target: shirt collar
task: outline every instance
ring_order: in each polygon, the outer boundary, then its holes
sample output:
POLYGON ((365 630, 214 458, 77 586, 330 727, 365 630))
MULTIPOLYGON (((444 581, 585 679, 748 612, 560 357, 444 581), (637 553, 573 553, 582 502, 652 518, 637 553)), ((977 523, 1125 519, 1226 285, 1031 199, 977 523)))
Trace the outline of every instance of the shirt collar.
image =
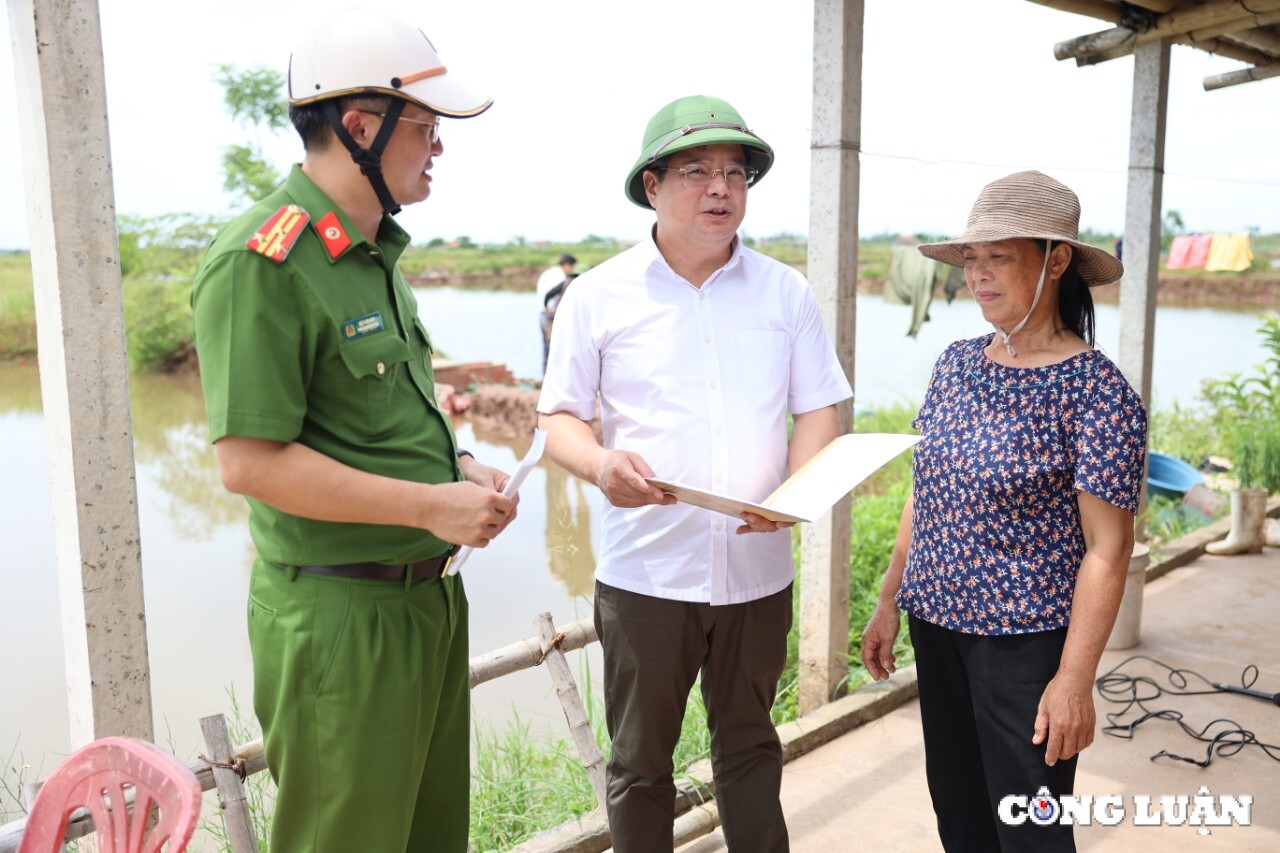
MULTIPOLYGON (((308 213, 312 227, 332 211, 337 216, 343 229, 352 243, 332 260, 338 260, 357 245, 368 242, 342 209, 331 200, 303 171, 300 164, 294 164, 283 186, 284 192, 308 213)), ((389 264, 395 264, 410 242, 410 236, 390 215, 384 214, 379 229, 376 245, 389 264)))
MULTIPOLYGON (((669 269, 670 268, 656 243, 656 222, 649 230, 645 241, 641 244, 645 251, 646 267, 655 263, 661 263, 669 269)), ((730 257, 719 269, 723 271, 731 270, 741 262, 742 252, 742 242, 739 235, 735 234, 733 238, 730 257)))

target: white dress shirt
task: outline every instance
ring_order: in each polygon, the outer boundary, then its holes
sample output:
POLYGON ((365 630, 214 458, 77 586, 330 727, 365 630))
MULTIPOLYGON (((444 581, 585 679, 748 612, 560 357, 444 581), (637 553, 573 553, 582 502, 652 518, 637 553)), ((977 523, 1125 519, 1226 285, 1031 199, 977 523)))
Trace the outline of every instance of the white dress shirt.
MULTIPOLYGON (((565 412, 590 422, 599 395, 604 447, 638 453, 659 477, 753 501, 765 499, 787 476, 787 415, 813 411, 847 399, 852 393, 821 319, 819 308, 804 278, 793 269, 736 243, 728 262, 698 288, 672 271, 651 237, 578 277, 560 304, 538 410, 546 414, 565 412)), ((754 600, 783 590, 793 579, 790 531, 736 535, 739 519, 682 504, 627 509, 605 505, 596 578, 609 586, 666 599, 729 604, 754 600)))

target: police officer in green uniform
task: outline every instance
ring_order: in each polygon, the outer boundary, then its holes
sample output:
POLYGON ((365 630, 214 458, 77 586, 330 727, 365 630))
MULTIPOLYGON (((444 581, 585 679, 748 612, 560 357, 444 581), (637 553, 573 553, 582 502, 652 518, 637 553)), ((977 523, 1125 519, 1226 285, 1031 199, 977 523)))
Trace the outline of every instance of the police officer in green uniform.
POLYGON ((435 403, 430 340, 418 317, 417 303, 395 263, 411 239, 391 215, 429 196, 433 161, 443 153, 439 122, 481 114, 492 104, 457 84, 422 31, 397 18, 369 10, 347 10, 314 30, 290 57, 289 112, 306 152, 280 189, 221 230, 201 263, 192 296, 199 359, 211 433, 224 486, 247 497, 256 556, 250 585, 248 619, 254 670, 254 708, 263 729, 267 764, 278 786, 272 829, 273 851, 464 851, 469 820, 469 690, 466 598, 460 577, 444 574, 457 545, 484 547, 515 517, 515 502, 500 493, 508 477, 457 449, 449 421, 435 403))

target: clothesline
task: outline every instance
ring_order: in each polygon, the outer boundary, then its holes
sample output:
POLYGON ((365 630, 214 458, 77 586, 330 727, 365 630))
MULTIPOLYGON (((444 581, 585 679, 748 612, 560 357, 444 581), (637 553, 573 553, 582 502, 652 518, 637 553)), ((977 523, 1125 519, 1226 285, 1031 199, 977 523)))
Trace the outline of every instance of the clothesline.
POLYGON ((1204 269, 1208 271, 1243 271, 1250 267, 1253 257, 1248 233, 1232 233, 1228 234, 1202 234, 1180 235, 1173 238, 1166 263, 1166 270, 1191 269, 1204 269))

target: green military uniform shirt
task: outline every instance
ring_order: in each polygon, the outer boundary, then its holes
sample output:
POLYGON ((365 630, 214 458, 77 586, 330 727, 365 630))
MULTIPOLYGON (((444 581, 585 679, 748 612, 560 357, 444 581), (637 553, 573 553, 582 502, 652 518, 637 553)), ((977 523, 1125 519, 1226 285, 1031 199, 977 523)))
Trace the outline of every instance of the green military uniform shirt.
MULTIPOLYGON (((196 343, 212 442, 229 435, 302 444, 353 468, 406 481, 442 483, 462 480, 452 427, 435 402, 430 340, 418 316, 416 300, 395 264, 410 238, 389 216, 383 219, 376 244, 366 241, 335 204, 295 165, 283 187, 225 227, 211 245, 199 267, 192 295, 196 343)), ((251 535, 262 559, 284 565, 338 564, 365 561, 407 563, 438 556, 451 546, 425 530, 399 526, 327 522, 299 517, 249 498, 251 535)))

